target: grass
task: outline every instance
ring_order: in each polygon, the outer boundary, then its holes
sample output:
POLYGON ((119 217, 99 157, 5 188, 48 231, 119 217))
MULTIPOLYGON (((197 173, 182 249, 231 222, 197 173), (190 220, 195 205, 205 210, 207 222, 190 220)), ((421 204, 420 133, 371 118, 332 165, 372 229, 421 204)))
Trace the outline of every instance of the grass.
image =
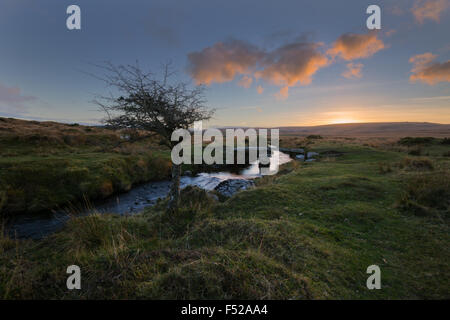
MULTIPOLYGON (((0 297, 7 299, 134 299, 449 299, 450 249, 448 179, 450 158, 441 156, 411 159, 406 150, 393 150, 391 145, 363 146, 359 140, 319 139, 310 146, 310 150, 321 152, 333 150, 337 157, 325 157, 314 163, 290 163, 282 167, 278 175, 259 179, 256 188, 241 192, 224 202, 218 202, 205 191, 189 187, 182 192, 183 206, 178 213, 166 214, 164 200, 136 216, 95 215, 71 219, 64 230, 39 241, 0 239, 0 297), (66 290, 66 267, 73 264, 80 266, 82 274, 82 290, 66 290), (381 268, 382 290, 368 290, 366 268, 374 263, 381 268), (428 214, 416 214, 416 207, 422 208, 428 214)), ((424 145, 423 150, 436 147, 424 145)))
POLYGON ((121 138, 121 133, 102 128, 47 122, 39 122, 0 118, 0 214, 9 215, 26 212, 30 213, 49 210, 79 201, 84 198, 93 199, 105 198, 115 193, 129 190, 132 185, 148 181, 165 179, 169 176, 170 166, 169 152, 159 147, 151 140, 132 143, 124 142, 121 138))

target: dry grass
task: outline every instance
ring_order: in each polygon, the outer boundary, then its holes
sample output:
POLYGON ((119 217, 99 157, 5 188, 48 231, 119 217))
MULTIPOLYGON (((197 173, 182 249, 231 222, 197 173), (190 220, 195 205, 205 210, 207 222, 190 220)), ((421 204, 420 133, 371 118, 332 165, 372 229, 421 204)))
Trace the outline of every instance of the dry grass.
POLYGON ((412 170, 433 170, 434 166, 432 160, 428 158, 414 158, 406 157, 401 161, 400 161, 398 165, 401 169, 412 170))

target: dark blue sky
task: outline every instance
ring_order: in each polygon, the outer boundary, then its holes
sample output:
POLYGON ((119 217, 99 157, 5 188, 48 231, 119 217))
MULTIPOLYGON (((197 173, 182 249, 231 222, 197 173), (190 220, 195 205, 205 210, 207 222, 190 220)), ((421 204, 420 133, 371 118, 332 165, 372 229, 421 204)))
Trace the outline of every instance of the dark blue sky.
POLYGON ((95 95, 109 92, 105 85, 85 72, 95 72, 90 64, 110 61, 116 64, 134 63, 137 59, 142 67, 157 71, 162 63, 172 61, 181 80, 208 84, 207 97, 210 105, 218 110, 212 125, 306 125, 360 121, 424 121, 450 123, 450 18, 448 0, 390 1, 306 1, 294 0, 263 1, 243 0, 239 1, 183 0, 146 1, 84 0, 2 0, 0 4, 0 116, 88 123, 97 123, 103 116, 91 102, 95 95), (382 29, 375 35, 366 29, 366 7, 375 3, 382 8, 382 29), (73 3, 81 7, 82 30, 70 31, 66 28, 66 8, 73 3))

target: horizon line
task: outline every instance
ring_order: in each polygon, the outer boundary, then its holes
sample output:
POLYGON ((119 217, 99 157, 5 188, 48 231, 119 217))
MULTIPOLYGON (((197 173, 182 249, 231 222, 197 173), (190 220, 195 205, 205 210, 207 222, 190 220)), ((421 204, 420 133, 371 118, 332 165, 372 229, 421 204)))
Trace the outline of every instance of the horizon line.
MULTIPOLYGON (((251 126, 215 125, 209 127, 214 128, 274 128, 295 128, 302 127, 307 128, 329 126, 361 125, 362 124, 404 124, 408 123, 413 124, 421 124, 444 125, 450 125, 450 123, 443 123, 424 121, 373 121, 371 122, 359 122, 337 123, 332 123, 313 125, 292 125, 270 126, 251 126)), ((105 126, 100 123, 79 122, 62 119, 55 120, 50 119, 34 118, 16 117, 0 116, 0 118, 7 119, 14 119, 26 121, 49 122, 59 123, 64 124, 77 124, 85 126, 105 126)))

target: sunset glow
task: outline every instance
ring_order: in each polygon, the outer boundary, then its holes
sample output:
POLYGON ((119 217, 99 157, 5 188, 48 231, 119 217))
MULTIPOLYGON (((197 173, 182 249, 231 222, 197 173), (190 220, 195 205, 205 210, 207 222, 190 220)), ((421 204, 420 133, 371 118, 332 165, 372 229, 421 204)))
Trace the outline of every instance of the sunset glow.
POLYGON ((331 124, 341 124, 350 123, 354 123, 361 122, 354 119, 347 118, 345 119, 333 119, 328 122, 331 124))

